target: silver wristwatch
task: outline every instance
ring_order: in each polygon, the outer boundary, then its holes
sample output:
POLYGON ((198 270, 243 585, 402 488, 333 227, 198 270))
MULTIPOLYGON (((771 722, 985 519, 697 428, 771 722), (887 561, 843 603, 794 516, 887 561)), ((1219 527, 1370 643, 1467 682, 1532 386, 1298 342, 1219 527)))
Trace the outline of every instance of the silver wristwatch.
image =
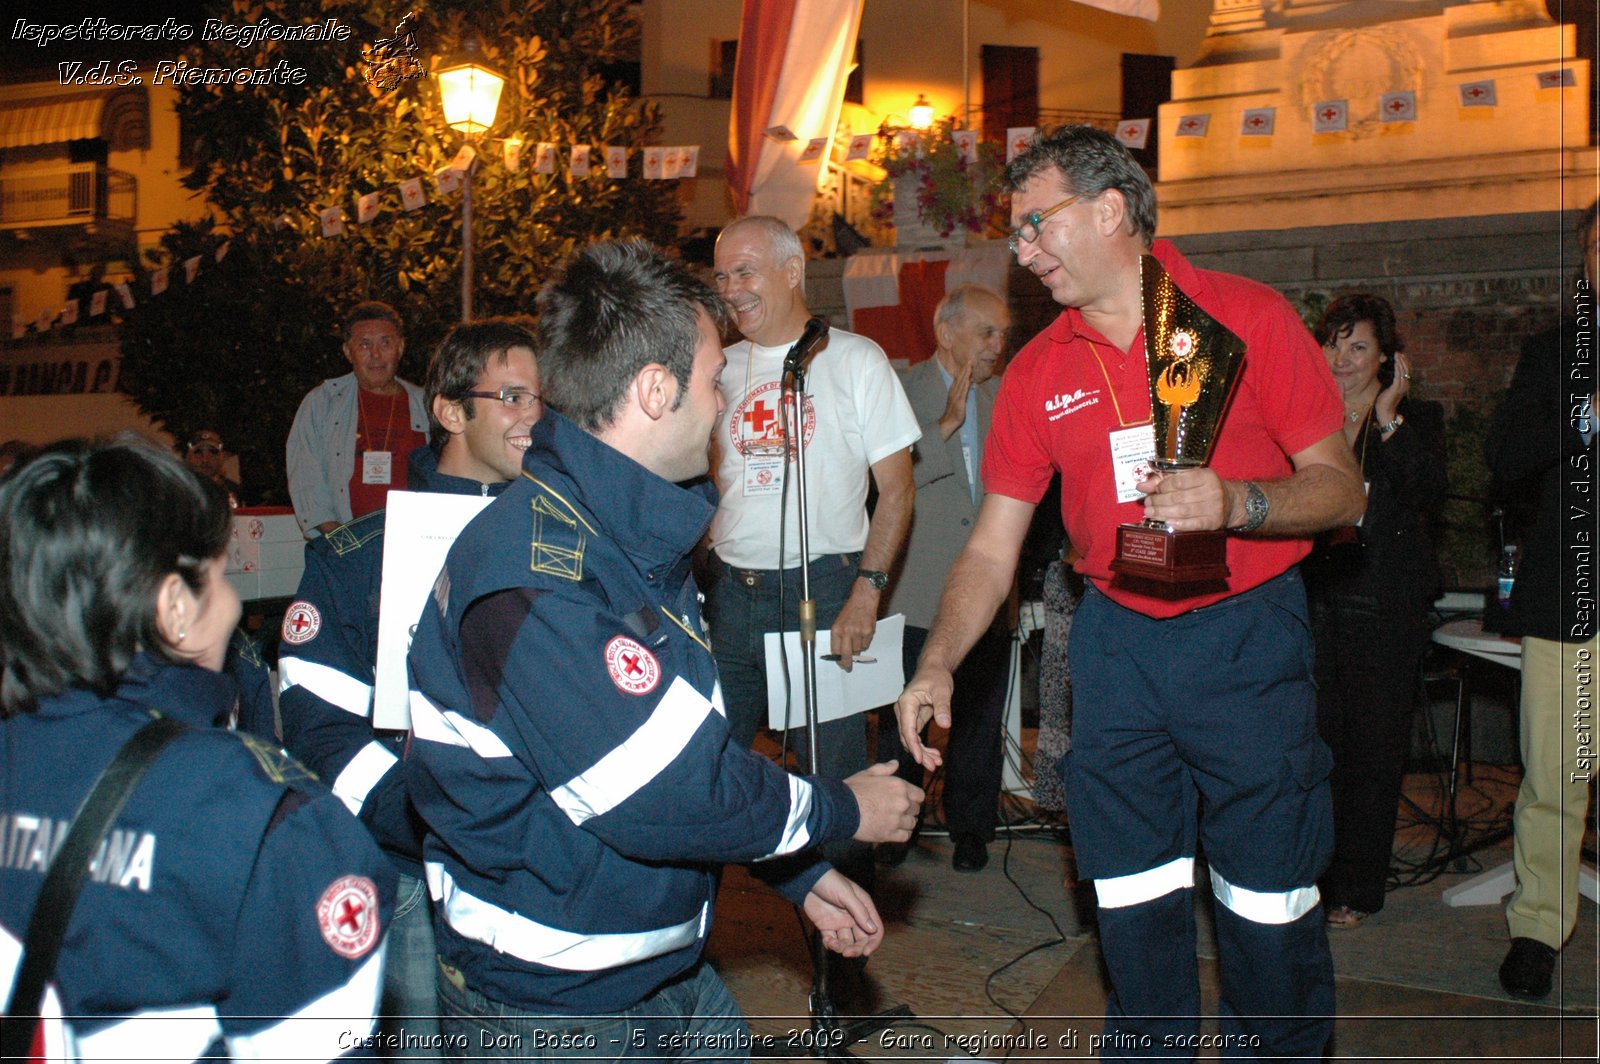
POLYGON ((889 574, 883 571, 860 569, 857 574, 858 578, 866 579, 873 588, 880 592, 884 591, 889 583, 889 574))
POLYGON ((1246 482, 1247 493, 1244 504, 1246 519, 1242 524, 1232 527, 1230 531, 1245 533, 1253 532, 1262 526, 1266 520, 1269 512, 1269 501, 1263 491, 1256 482, 1246 482))

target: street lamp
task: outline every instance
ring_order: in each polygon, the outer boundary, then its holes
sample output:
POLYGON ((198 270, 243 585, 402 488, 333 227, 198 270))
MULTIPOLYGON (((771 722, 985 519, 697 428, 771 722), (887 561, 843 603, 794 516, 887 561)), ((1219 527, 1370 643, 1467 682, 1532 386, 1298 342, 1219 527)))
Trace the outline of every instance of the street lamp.
MULTIPOLYGON (((446 124, 467 136, 469 144, 493 125, 505 78, 481 61, 481 43, 476 34, 469 34, 462 44, 462 50, 437 72, 446 124)), ((472 319, 473 271, 472 206, 472 172, 477 163, 475 157, 468 165, 463 176, 462 201, 462 320, 469 323, 472 319)))
POLYGON ((929 129, 933 121, 934 109, 923 93, 919 93, 909 111, 910 123, 913 128, 920 131, 929 129))

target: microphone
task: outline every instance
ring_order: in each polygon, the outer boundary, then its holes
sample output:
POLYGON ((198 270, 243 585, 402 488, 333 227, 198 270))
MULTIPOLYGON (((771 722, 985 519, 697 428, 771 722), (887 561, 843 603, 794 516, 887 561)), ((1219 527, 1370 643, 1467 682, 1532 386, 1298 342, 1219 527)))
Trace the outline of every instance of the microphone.
POLYGON ((783 372, 785 376, 796 373, 818 345, 826 339, 830 328, 828 320, 821 316, 813 316, 807 322, 801 336, 785 355, 783 366, 783 372))

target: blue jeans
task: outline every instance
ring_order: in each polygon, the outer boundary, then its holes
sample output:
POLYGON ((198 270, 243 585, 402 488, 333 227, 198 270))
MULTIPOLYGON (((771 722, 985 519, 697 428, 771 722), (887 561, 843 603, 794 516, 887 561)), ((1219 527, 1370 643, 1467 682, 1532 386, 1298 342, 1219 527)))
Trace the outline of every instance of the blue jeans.
POLYGON ((440 968, 438 987, 443 1033, 452 1038, 453 1059, 673 1061, 703 1059, 737 1062, 748 1060, 751 1038, 741 1010, 711 966, 701 963, 629 1009, 609 1016, 537 1016, 489 998, 462 984, 453 969, 440 968))
POLYGON ((421 1045, 409 1037, 398 1043, 412 1048, 387 1050, 383 1055, 388 1059, 415 1057, 433 1059, 436 1055, 439 1006, 436 990, 437 959, 430 902, 426 883, 402 872, 398 878, 396 911, 388 932, 379 1031, 386 1034, 420 1036, 421 1045))

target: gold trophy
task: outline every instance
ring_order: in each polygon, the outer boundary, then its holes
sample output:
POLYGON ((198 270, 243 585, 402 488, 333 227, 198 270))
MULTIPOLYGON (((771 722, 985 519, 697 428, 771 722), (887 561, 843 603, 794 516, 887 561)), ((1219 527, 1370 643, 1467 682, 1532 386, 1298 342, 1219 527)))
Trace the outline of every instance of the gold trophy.
MULTIPOLYGON (((1145 342, 1156 453, 1153 465, 1163 473, 1206 466, 1210 459, 1219 429, 1241 372, 1246 344, 1179 290, 1155 257, 1147 255, 1140 260, 1145 342)), ((1141 581, 1140 590, 1162 597, 1177 598, 1194 592, 1194 585, 1219 583, 1227 578, 1226 531, 1174 531, 1163 521, 1148 519, 1140 523, 1118 525, 1116 554, 1110 566, 1114 573, 1141 581)))

